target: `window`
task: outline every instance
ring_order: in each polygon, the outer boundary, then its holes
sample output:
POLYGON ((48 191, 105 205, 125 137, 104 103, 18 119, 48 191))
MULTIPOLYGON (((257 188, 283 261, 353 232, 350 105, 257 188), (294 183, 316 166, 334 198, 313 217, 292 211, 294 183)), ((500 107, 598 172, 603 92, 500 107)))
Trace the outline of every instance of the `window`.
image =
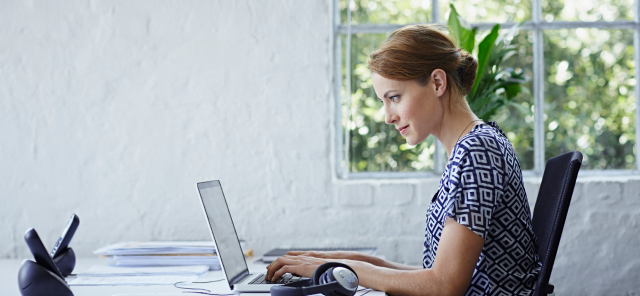
MULTIPOLYGON (((521 69, 531 79, 527 86, 531 93, 518 95, 515 105, 506 107, 491 119, 498 123, 514 146, 524 173, 529 176, 541 175, 548 158, 572 150, 580 150, 584 156, 581 175, 638 174, 640 165, 636 160, 636 139, 640 134, 637 105, 640 101, 640 92, 636 80, 640 70, 634 66, 640 61, 640 35, 639 0, 458 0, 452 2, 463 17, 479 28, 478 35, 484 35, 498 21, 505 30, 520 22, 520 32, 509 42, 517 48, 517 54, 509 60, 508 67, 521 69)), ((336 172, 342 178, 394 178, 438 176, 447 160, 446 152, 433 136, 415 147, 410 147, 392 126, 385 124, 382 103, 377 100, 371 82, 371 74, 367 67, 368 56, 395 30, 407 24, 436 22, 445 24, 449 11, 449 2, 441 0, 335 0, 333 4, 334 26, 334 89, 336 101, 336 172)))

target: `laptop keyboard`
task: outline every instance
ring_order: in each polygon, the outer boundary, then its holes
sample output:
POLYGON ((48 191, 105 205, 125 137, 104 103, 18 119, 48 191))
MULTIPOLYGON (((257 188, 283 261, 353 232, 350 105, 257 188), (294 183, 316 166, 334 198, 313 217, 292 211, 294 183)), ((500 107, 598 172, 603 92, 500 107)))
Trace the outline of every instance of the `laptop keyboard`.
POLYGON ((276 281, 269 281, 265 279, 265 274, 261 274, 252 281, 248 283, 250 284, 284 284, 296 282, 300 280, 301 278, 297 276, 293 276, 292 274, 288 273, 282 276, 276 281))

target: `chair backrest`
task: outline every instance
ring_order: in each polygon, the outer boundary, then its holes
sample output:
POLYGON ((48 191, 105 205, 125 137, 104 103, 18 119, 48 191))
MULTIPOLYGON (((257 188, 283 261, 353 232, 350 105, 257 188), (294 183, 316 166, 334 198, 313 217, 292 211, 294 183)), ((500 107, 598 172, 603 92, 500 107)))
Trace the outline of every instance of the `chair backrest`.
POLYGON ((555 259, 559 243, 579 170, 581 166, 583 157, 581 153, 577 151, 573 151, 552 158, 547 161, 535 206, 532 219, 532 228, 537 238, 538 248, 537 252, 542 264, 542 268, 535 286, 534 296, 546 295, 553 292, 553 286, 548 284, 555 259))

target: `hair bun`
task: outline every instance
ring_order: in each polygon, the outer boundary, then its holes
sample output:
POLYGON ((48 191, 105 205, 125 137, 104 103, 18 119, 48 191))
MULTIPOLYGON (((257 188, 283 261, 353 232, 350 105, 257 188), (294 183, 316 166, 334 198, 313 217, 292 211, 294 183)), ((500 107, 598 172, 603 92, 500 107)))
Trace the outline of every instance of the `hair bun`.
POLYGON ((471 92, 476 78, 476 74, 478 66, 477 60, 470 54, 466 51, 462 50, 464 51, 460 51, 461 57, 460 63, 457 69, 459 79, 461 88, 461 95, 466 95, 471 92))
POLYGON ((452 38, 453 34, 446 32, 448 27, 435 24, 419 24, 406 26, 394 31, 378 49, 371 53, 368 67, 371 71, 389 79, 401 81, 414 80, 423 87, 429 83, 431 75, 435 69, 442 69, 446 74, 447 88, 454 96, 454 100, 466 103, 463 97, 469 93, 473 87, 478 66, 477 60, 464 49, 460 50, 452 38))

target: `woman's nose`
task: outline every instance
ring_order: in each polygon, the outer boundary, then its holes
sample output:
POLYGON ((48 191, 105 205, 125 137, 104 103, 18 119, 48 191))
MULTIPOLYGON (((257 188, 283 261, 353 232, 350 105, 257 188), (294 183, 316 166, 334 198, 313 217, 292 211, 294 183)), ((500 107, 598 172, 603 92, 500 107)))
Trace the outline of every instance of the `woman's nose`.
POLYGON ((397 120, 398 119, 396 115, 387 108, 385 108, 385 123, 390 124, 394 124, 397 120))

